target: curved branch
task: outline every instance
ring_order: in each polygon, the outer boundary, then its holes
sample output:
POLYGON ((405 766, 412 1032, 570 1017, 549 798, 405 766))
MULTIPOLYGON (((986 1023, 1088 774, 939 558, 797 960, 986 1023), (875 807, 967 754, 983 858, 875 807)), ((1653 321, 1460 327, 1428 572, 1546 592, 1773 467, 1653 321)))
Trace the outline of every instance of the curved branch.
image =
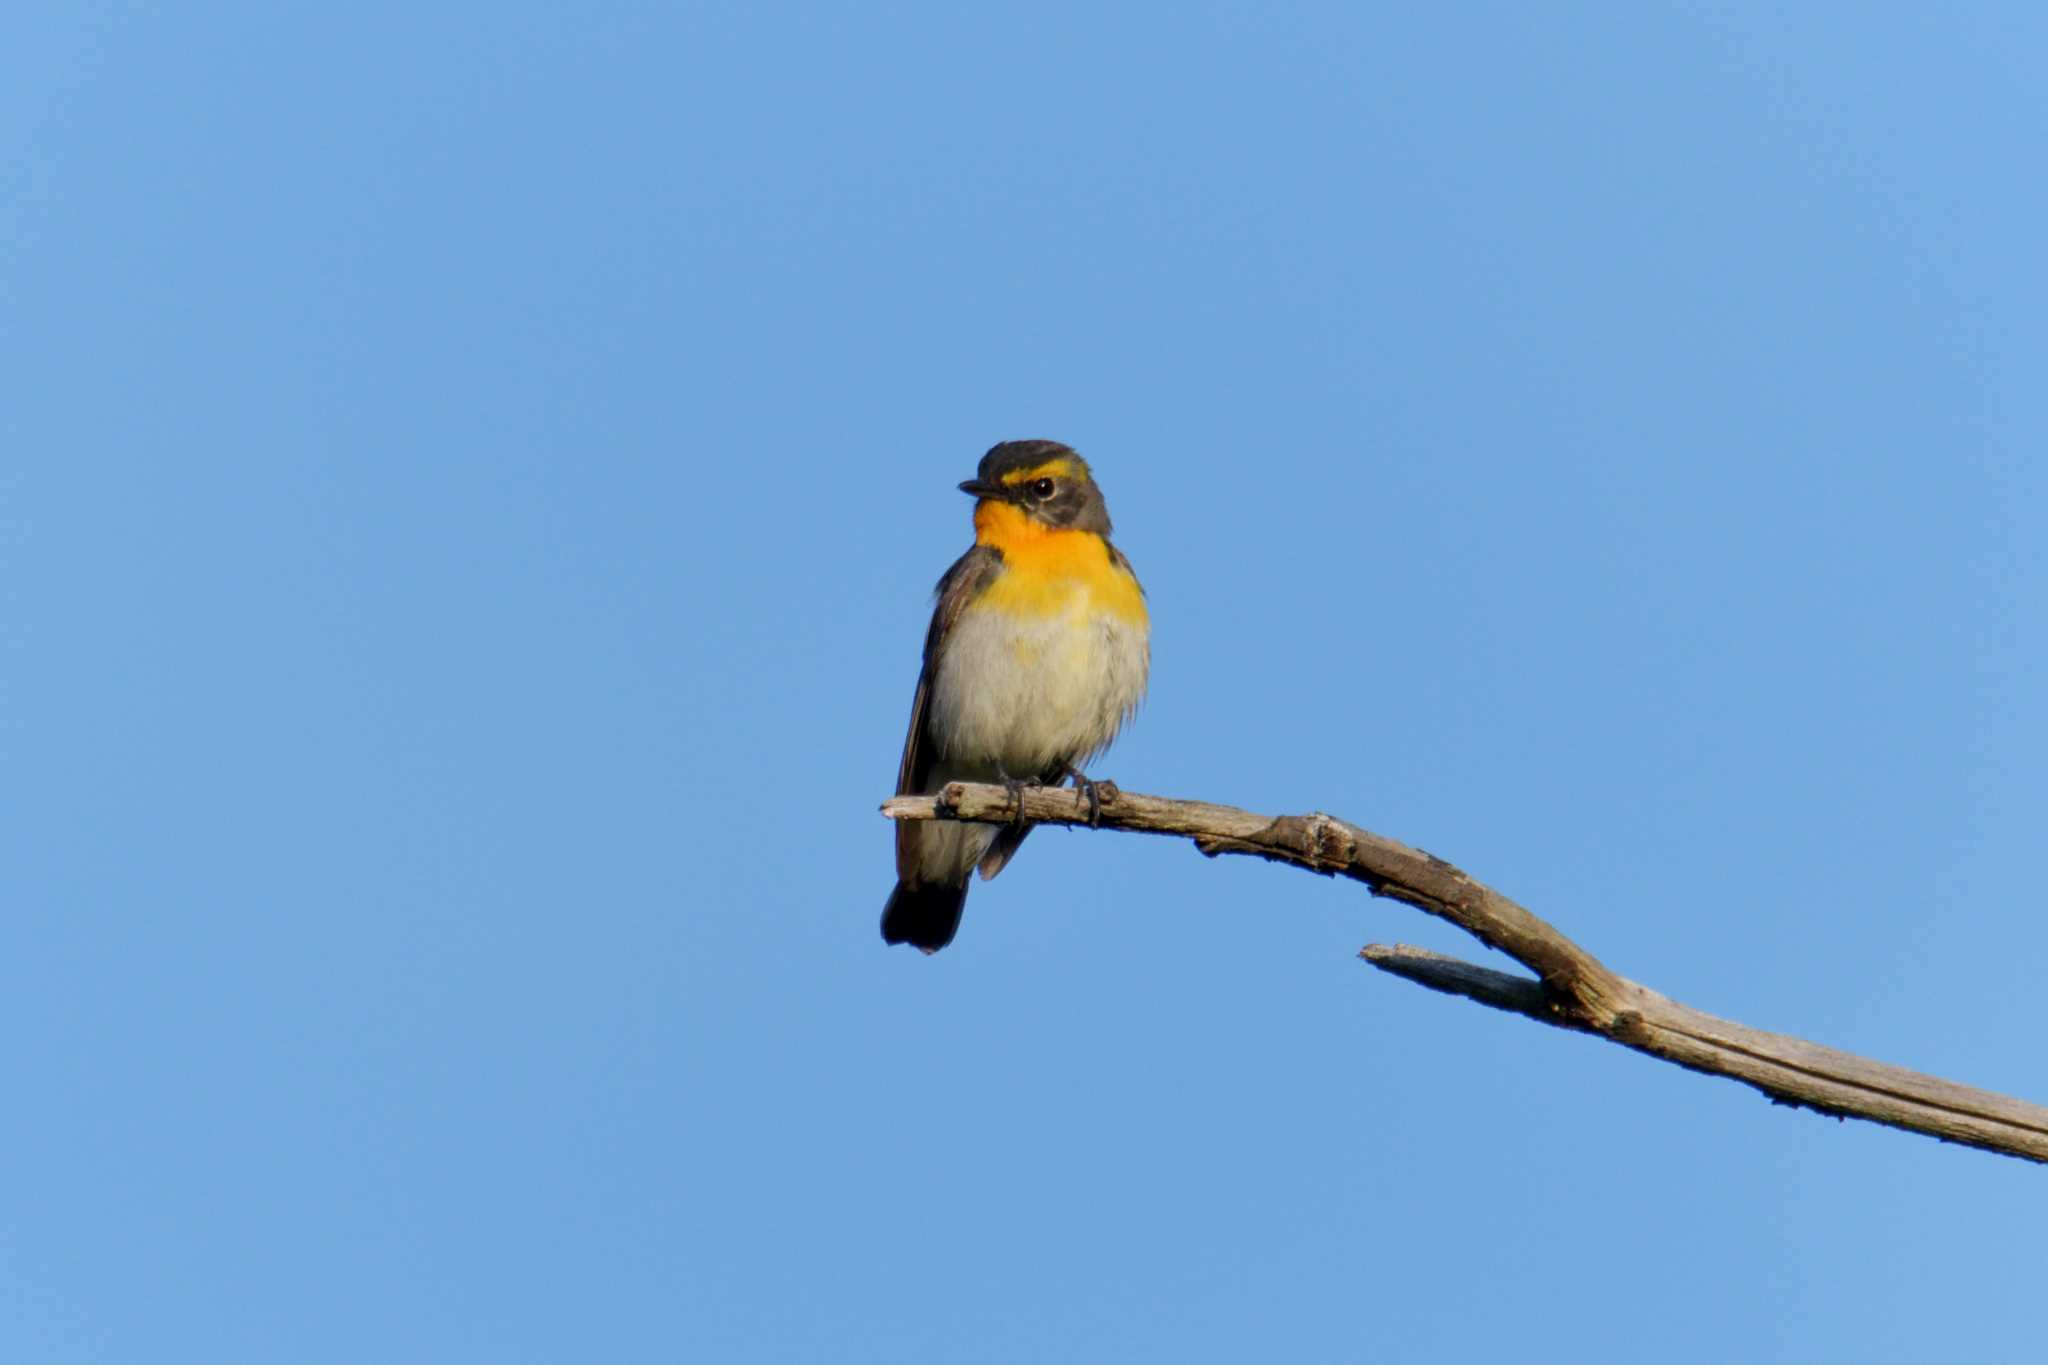
POLYGON ((1412 947, 1371 945, 1360 956, 1391 974, 1559 1027, 1583 1031, 1691 1069, 1741 1080, 1781 1103, 1872 1121, 2026 1159, 2048 1162, 2048 1108, 1707 1015, 1618 975, 1550 924, 1441 859, 1324 814, 1269 817, 1227 806, 1121 792, 1104 782, 1099 819, 1092 822, 1087 800, 1074 789, 1025 787, 1016 798, 996 784, 951 783, 934 796, 897 796, 881 807, 891 819, 951 819, 1003 824, 1021 816, 1037 823, 1101 827, 1189 837, 1204 854, 1247 854, 1361 882, 1374 894, 1399 900, 1445 920, 1529 967, 1535 979, 1513 976, 1412 947))

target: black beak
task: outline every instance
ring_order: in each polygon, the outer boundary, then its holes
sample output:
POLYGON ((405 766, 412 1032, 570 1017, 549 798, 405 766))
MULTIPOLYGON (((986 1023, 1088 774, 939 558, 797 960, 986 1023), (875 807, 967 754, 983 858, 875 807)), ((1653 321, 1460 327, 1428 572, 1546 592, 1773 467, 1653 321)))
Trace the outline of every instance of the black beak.
POLYGON ((980 498, 1003 498, 1007 491, 999 486, 986 483, 976 479, 962 482, 958 486, 961 491, 980 498))

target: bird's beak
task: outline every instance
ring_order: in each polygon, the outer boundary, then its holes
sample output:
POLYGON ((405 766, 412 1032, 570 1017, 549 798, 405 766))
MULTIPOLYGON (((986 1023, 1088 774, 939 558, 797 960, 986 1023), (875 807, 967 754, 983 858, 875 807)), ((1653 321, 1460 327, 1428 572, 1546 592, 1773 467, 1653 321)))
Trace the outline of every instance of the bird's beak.
POLYGON ((976 479, 962 482, 958 485, 960 491, 983 499, 1002 498, 1007 491, 999 486, 986 483, 976 479))

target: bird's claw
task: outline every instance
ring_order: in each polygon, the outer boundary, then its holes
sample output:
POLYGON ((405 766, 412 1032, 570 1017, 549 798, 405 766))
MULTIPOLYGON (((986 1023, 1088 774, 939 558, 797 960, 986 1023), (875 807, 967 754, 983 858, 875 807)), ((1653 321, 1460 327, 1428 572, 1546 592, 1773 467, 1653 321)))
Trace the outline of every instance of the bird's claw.
POLYGON ((1012 825, 1018 827, 1025 826, 1023 793, 1030 784, 1012 776, 998 765, 997 772, 998 781, 1004 788, 1009 797, 1013 807, 1012 825))
POLYGON ((1107 779, 1099 780, 1090 779, 1078 769, 1068 765, 1067 772, 1077 792, 1087 801, 1089 809, 1089 823, 1091 827, 1099 826, 1101 810, 1105 803, 1114 804, 1120 795, 1120 790, 1115 782, 1107 779))

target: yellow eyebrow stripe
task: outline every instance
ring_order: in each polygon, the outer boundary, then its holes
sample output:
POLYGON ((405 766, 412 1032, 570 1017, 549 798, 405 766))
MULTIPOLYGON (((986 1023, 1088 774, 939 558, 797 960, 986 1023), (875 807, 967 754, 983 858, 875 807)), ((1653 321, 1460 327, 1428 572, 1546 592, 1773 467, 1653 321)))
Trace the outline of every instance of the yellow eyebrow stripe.
POLYGON ((1042 477, 1058 477, 1071 478, 1079 476, 1085 470, 1077 468, 1077 461, 1070 457, 1062 457, 1037 466, 1004 474, 1000 480, 1002 485, 1008 487, 1035 480, 1042 477))

